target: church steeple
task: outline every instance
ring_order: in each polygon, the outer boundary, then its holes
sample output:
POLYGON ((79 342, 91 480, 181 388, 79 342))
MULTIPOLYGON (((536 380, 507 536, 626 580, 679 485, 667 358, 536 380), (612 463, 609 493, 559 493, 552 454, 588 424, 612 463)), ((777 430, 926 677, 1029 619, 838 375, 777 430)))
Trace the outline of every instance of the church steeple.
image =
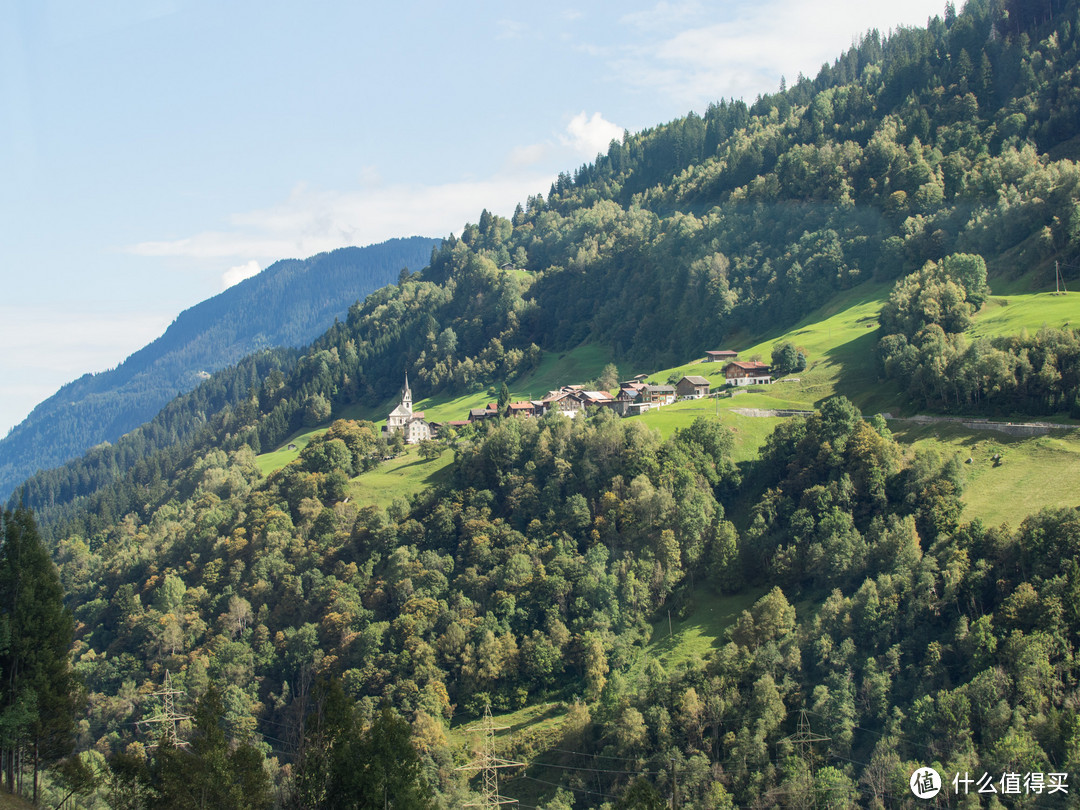
POLYGON ((411 413, 412 409, 412 396, 408 381, 407 372, 406 370, 404 386, 402 390, 401 401, 401 405, 408 409, 411 413))

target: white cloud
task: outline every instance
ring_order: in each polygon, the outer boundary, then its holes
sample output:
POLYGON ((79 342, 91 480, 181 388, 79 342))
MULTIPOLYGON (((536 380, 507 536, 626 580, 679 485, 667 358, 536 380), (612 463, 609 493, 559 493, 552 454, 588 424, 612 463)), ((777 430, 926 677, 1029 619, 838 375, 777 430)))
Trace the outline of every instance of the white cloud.
POLYGON ((231 267, 222 274, 222 288, 226 289, 246 279, 257 275, 262 269, 258 261, 252 260, 249 262, 231 267))
POLYGON ((567 136, 562 137, 563 143, 589 159, 595 158, 598 153, 606 153, 611 140, 622 140, 624 129, 604 119, 600 113, 596 112, 590 117, 583 111, 570 121, 566 128, 567 136))
POLYGON ((685 2, 667 2, 663 0, 651 8, 629 13, 620 18, 619 22, 644 30, 651 30, 681 22, 701 14, 702 10, 700 3, 693 0, 685 2))
POLYGON ((526 29, 526 27, 522 22, 506 19, 498 21, 496 24, 498 32, 495 38, 501 40, 516 39, 520 38, 526 29))
POLYGON ((508 157, 507 165, 515 170, 535 165, 546 159, 551 152, 552 147, 550 143, 538 143, 514 148, 508 157))
MULTIPOLYGON (((670 36, 660 33, 651 41, 624 49, 610 64, 619 78, 650 92, 667 94, 684 105, 698 107, 721 98, 734 97, 751 101, 759 94, 776 91, 782 74, 792 84, 800 72, 813 77, 824 63, 832 61, 869 29, 876 28, 884 33, 901 25, 925 25, 927 18, 943 12, 944 0, 825 0, 812 4, 799 0, 769 0, 738 5, 723 22, 686 28, 670 36)), ((661 23, 694 17, 698 7, 692 2, 677 4, 661 3, 650 10, 625 16, 622 21, 645 30, 671 30, 661 23)))
POLYGON ((232 215, 227 228, 211 230, 178 239, 140 242, 124 249, 136 255, 160 257, 188 257, 203 260, 232 260, 244 267, 285 258, 302 258, 343 246, 372 244, 393 238, 420 234, 437 237, 459 232, 467 221, 476 221, 483 208, 509 217, 517 202, 524 202, 529 195, 546 191, 556 173, 539 169, 514 170, 546 156, 545 146, 525 147, 511 171, 483 180, 464 180, 434 185, 398 184, 359 188, 347 191, 314 189, 302 184, 297 186, 285 201, 271 207, 232 215))

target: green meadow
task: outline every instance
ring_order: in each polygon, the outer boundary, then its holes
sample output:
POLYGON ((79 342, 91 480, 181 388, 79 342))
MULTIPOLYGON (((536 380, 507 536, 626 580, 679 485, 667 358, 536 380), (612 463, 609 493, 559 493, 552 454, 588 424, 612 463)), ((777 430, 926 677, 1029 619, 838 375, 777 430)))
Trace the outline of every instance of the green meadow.
POLYGON ((416 446, 410 446, 402 456, 382 462, 379 466, 356 477, 350 483, 350 496, 359 506, 376 505, 385 509, 399 497, 407 502, 413 495, 428 487, 445 482, 449 477, 450 467, 454 458, 454 452, 448 449, 436 459, 422 459, 416 446))
POLYGON ((958 454, 964 463, 965 485, 962 498, 965 519, 978 518, 988 525, 1010 524, 1014 528, 1028 515, 1045 508, 1080 507, 1080 428, 1034 437, 1013 437, 997 431, 973 430, 949 423, 916 426, 911 423, 895 421, 889 424, 897 440, 914 448, 931 448, 944 455, 958 454), (994 455, 1000 455, 1000 460, 995 462, 994 455))

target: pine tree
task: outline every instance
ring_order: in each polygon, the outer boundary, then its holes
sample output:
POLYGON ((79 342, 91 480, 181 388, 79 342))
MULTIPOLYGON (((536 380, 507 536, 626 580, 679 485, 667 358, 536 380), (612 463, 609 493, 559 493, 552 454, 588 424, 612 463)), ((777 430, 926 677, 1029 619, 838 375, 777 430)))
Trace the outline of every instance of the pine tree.
POLYGON ((3 543, 0 547, 0 734, 8 791, 15 790, 15 758, 19 750, 29 755, 33 765, 33 795, 37 802, 39 767, 62 758, 71 751, 76 682, 68 660, 73 637, 73 619, 63 604, 63 592, 56 569, 40 538, 32 513, 25 508, 0 514, 3 543))

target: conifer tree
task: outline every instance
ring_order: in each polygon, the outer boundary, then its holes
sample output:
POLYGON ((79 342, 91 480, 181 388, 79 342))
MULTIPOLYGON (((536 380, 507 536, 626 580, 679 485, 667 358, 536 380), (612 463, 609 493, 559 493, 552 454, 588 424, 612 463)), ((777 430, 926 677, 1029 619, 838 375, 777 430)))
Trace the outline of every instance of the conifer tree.
POLYGON ((40 538, 32 513, 21 508, 0 514, 3 541, 0 547, 0 743, 2 747, 7 790, 15 791, 15 757, 21 750, 33 766, 33 796, 37 802, 39 767, 62 758, 71 751, 76 684, 68 658, 73 636, 73 619, 63 604, 63 592, 56 569, 40 538))

